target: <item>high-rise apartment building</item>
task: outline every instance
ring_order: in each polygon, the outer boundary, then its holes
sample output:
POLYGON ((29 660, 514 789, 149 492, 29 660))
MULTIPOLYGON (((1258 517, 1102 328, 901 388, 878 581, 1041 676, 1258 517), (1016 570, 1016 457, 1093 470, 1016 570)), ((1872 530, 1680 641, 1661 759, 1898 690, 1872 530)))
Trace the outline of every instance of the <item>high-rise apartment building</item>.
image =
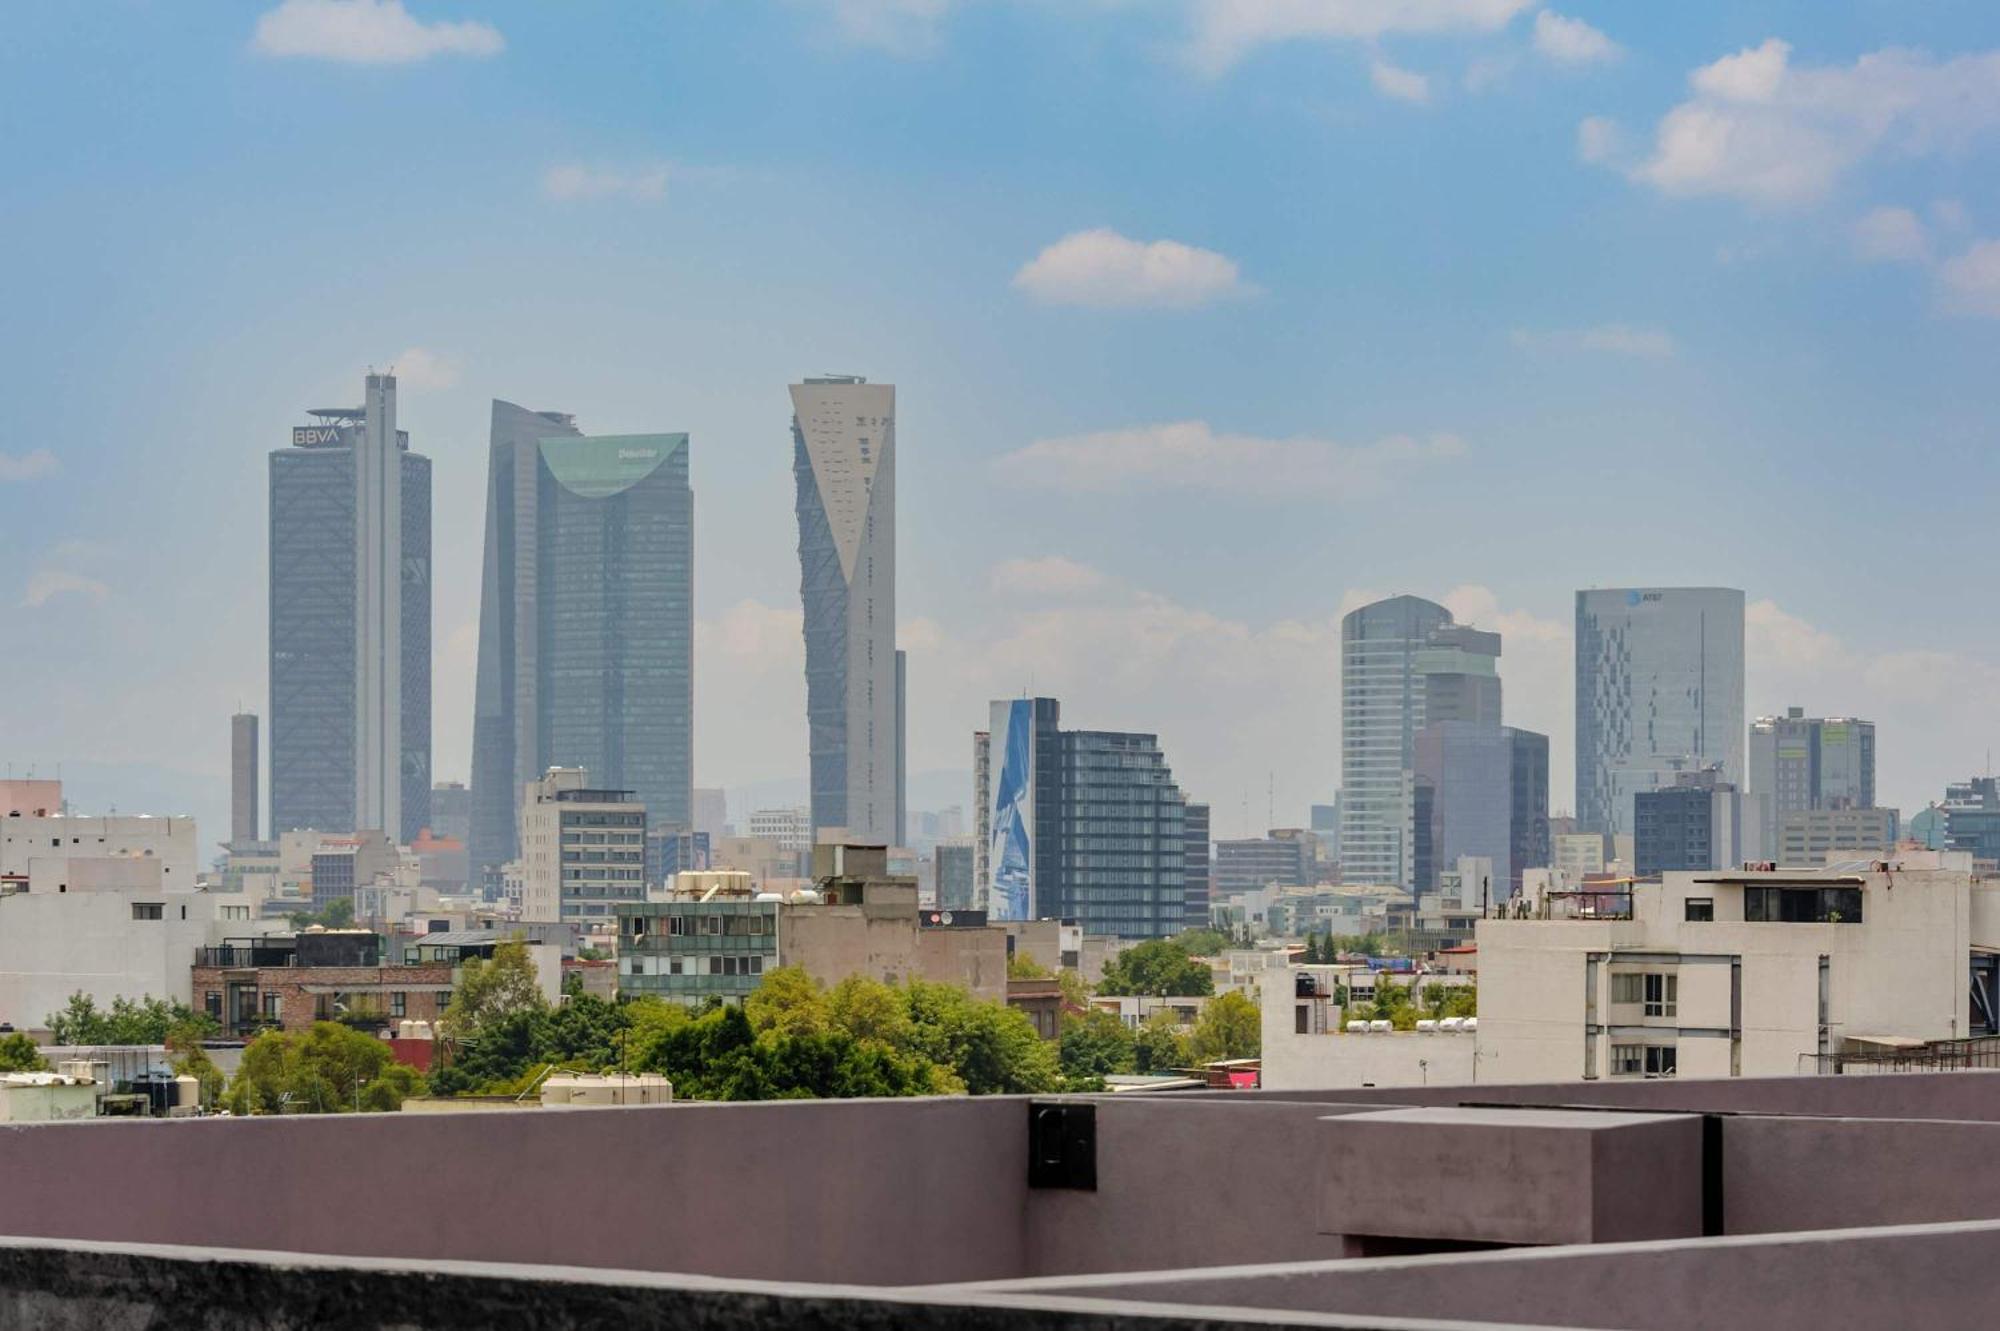
POLYGON ((989 737, 975 785, 990 792, 978 818, 987 833, 985 900, 990 919, 1056 918, 1077 921, 1087 932, 1142 939, 1178 933, 1186 914, 1186 804, 1153 734, 1061 730, 1059 703, 1052 698, 1024 698, 991 703, 989 737))
POLYGON ((1721 780, 1741 788, 1744 777, 1744 594, 1724 588, 1622 588, 1579 591, 1576 595, 1576 814, 1580 829, 1620 837, 1633 832, 1634 797, 1639 791, 1673 787, 1678 771, 1718 767, 1721 780))
POLYGON ((258 840, 260 824, 259 801, 260 752, 257 714, 239 712, 231 717, 231 846, 245 846, 258 840))
POLYGON ((1749 789, 1763 799, 1767 848, 1777 844, 1777 831, 1788 814, 1825 810, 1872 809, 1875 805, 1875 726, 1870 722, 1845 717, 1807 718, 1802 707, 1790 707, 1784 717, 1758 717, 1751 725, 1749 741, 1749 789))
POLYGON ((270 454, 270 579, 269 628, 271 831, 382 829, 402 841, 413 840, 428 822, 430 790, 431 462, 410 450, 408 435, 396 427, 396 379, 390 374, 368 374, 362 407, 311 410, 313 424, 292 429, 291 445, 270 454))
POLYGON ((1416 833, 1415 736, 1432 719, 1498 726, 1502 693, 1496 665, 1501 650, 1500 635, 1456 624, 1443 606, 1412 596, 1399 596, 1356 609, 1344 618, 1342 628, 1342 785, 1340 803, 1340 864, 1343 881, 1412 887, 1416 879, 1416 833))
POLYGON ((1214 872, 1210 806, 1205 803, 1187 802, 1184 807, 1184 841, 1183 868, 1185 887, 1184 927, 1205 929, 1210 925, 1214 872))
POLYGON ((1634 870, 1639 877, 1656 877, 1665 872, 1732 868, 1761 853, 1758 828, 1746 825, 1746 817, 1755 819, 1738 787, 1722 779, 1718 768, 1678 773, 1673 786, 1639 791, 1634 798, 1634 870))
POLYGON ((524 922, 608 921, 618 905, 646 900, 647 810, 631 791, 592 787, 590 774, 578 768, 551 768, 542 779, 525 786, 519 833, 522 880, 522 918, 524 922))
POLYGON ((631 791, 656 825, 691 826, 693 729, 693 497, 689 482, 689 438, 683 433, 586 437, 570 415, 493 402, 472 771, 472 866, 483 880, 514 856, 522 791, 551 767, 586 768, 603 787, 631 791))
POLYGON ((816 832, 833 827, 850 843, 903 844, 904 672, 895 644, 895 388, 853 376, 812 377, 790 387, 806 666, 812 823, 816 832))

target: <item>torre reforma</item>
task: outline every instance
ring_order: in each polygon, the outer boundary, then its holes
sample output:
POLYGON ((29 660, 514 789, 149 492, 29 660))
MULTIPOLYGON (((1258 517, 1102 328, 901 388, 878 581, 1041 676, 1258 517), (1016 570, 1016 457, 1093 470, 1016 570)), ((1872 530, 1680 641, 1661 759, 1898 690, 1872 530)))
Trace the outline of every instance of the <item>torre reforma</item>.
POLYGON ((809 736, 811 816, 816 838, 829 828, 853 842, 898 845, 903 841, 904 778, 902 680, 895 643, 895 388, 853 376, 824 376, 791 385, 809 736))
POLYGON ((586 436, 569 413, 531 410, 497 399, 492 405, 486 525, 474 718, 470 855, 474 873, 491 884, 495 870, 518 854, 518 816, 525 786, 554 766, 584 768, 595 787, 632 792, 657 826, 688 826, 692 775, 693 506, 687 433, 586 436))

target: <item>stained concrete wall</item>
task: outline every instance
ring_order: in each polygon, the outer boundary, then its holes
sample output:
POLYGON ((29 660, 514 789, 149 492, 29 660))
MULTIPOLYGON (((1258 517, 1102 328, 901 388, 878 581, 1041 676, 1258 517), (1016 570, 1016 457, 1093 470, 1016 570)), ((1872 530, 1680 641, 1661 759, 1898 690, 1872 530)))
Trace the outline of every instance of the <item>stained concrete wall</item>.
POLYGON ((2000 1189, 1996 1189, 1995 1161, 2000 1161, 2000 1123, 1839 1119, 1734 1117, 1722 1121, 1726 1233, 1743 1234, 2000 1218, 2000 1189))
POLYGON ((1374 1315, 1639 1331, 1770 1331, 1775 1327, 1809 1327, 1816 1331, 1882 1331, 1886 1327, 1965 1327, 1990 1322, 2000 1285, 2000 1223, 1642 1244, 1616 1244, 1141 1275, 1014 1282, 981 1288, 1050 1295, 1295 1310, 1363 1317, 1374 1315))
POLYGON ((410 1258, 549 1263, 786 1279, 900 1285, 1025 1274, 1026 1109, 1020 1100, 955 1099, 706 1105, 541 1112, 93 1122, 0 1127, 0 1234, 410 1258))

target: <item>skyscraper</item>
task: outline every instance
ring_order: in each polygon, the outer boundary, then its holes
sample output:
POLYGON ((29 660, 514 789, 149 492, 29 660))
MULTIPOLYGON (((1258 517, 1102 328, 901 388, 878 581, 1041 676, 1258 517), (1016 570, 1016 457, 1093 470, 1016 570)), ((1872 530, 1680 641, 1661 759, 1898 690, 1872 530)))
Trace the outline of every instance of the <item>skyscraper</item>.
POLYGON ((1206 929, 1210 926, 1213 889, 1213 860, 1210 807, 1207 803, 1188 802, 1184 806, 1183 868, 1185 887, 1184 927, 1206 929))
POLYGON ((390 374, 369 374, 362 407, 310 410, 314 424, 293 429, 291 445, 270 454, 270 545, 271 831, 379 829, 403 840, 414 839, 428 820, 430 788, 430 461, 409 450, 408 435, 396 427, 396 381, 390 374))
POLYGON ((903 788, 901 677, 895 643, 895 389, 854 376, 826 376, 790 386, 806 664, 812 821, 816 831, 838 827, 850 842, 901 844, 903 788))
POLYGON ((1741 789, 1744 771, 1744 596, 1741 591, 1717 588, 1635 588, 1579 591, 1576 596, 1576 813, 1580 829, 1619 837, 1633 832, 1634 797, 1639 791, 1673 787, 1677 772, 1717 766, 1720 779, 1741 789))
POLYGON ((1787 814, 1827 810, 1871 809, 1875 806, 1875 728, 1873 723, 1846 717, 1807 718, 1802 707, 1791 707, 1784 717, 1759 717, 1752 723, 1749 740, 1749 790, 1759 798, 1765 829, 1762 851, 1776 854, 1778 830, 1787 814))
POLYGON ((258 840, 260 823, 259 800, 259 753, 258 716, 253 713, 237 713, 231 719, 232 774, 231 797, 232 801, 231 846, 243 846, 258 840))
POLYGON ((1061 918, 1079 921, 1085 932, 1139 938, 1166 936, 1181 930, 1187 911, 1186 858, 1188 842, 1185 802, 1153 734, 1061 730, 1059 703, 1049 697, 992 702, 987 742, 976 747, 982 770, 975 773, 975 786, 988 792, 989 805, 978 820, 989 842, 983 858, 987 881, 978 885, 991 919, 1061 918))
POLYGON ((1342 783, 1340 807, 1340 863, 1344 882, 1416 885, 1417 794, 1414 777, 1415 737, 1435 712, 1438 719, 1498 726, 1501 708, 1501 688, 1496 666, 1501 649, 1500 635, 1455 624, 1445 607, 1413 596, 1399 596, 1356 609, 1344 618, 1342 628, 1342 783))
POLYGON ((601 787, 630 791, 656 827, 691 825, 693 528, 688 436, 683 433, 590 437, 577 430, 573 416, 493 402, 485 552, 475 704, 471 850, 474 873, 483 876, 515 857, 523 789, 554 767, 584 768, 601 787))

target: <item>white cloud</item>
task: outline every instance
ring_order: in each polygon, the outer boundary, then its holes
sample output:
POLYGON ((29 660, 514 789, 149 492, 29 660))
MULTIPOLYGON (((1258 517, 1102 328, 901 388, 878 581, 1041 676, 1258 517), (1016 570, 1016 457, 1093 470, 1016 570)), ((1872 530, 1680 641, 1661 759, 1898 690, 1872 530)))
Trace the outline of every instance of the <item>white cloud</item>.
POLYGON ((992 568, 989 576, 989 589, 998 596, 1037 598, 1073 598, 1086 596, 1106 590, 1114 585, 1114 580, 1098 569, 1059 555, 1006 560, 992 568))
POLYGON ((552 166, 544 172, 541 183, 542 193, 549 198, 559 200, 618 198, 641 200, 659 200, 665 196, 669 172, 668 165, 658 163, 623 169, 569 163, 552 166))
POLYGON ((1536 51, 1553 62, 1569 65, 1584 65, 1614 61, 1622 54, 1622 48, 1605 34, 1583 20, 1566 17, 1544 8, 1535 17, 1533 40, 1536 51))
POLYGON ((1046 248, 1017 272, 1012 285, 1047 303, 1104 308, 1168 307, 1194 308, 1223 298, 1253 294, 1255 289, 1242 281, 1237 263, 1223 254, 1169 240, 1137 241, 1105 227, 1069 234, 1046 248))
POLYGON ((1606 117, 1594 116, 1586 118, 1579 123, 1577 134, 1577 149, 1579 158, 1586 163, 1599 164, 1608 163, 1623 155, 1625 148, 1624 133, 1616 122, 1606 117))
POLYGON ((2000 240, 1982 240, 1961 254, 1947 260, 1938 267, 1944 307, 1953 312, 2000 318, 2000 240))
POLYGON ((104 582, 71 570, 56 568, 42 568, 33 572, 28 579, 22 603, 26 608, 39 608, 60 597, 67 595, 76 595, 100 605, 109 595, 110 589, 104 582))
POLYGON ((498 30, 483 22, 422 22, 407 12, 401 0, 286 0, 259 18, 252 41, 253 49, 267 56, 316 58, 348 63, 412 63, 440 55, 491 56, 502 52, 506 43, 498 30))
POLYGON ((461 376, 461 367, 457 359, 420 347, 410 347, 390 361, 390 369, 397 376, 399 388, 419 391, 448 389, 457 385, 461 376))
POLYGON ((1794 65, 1789 44, 1774 38, 1698 68, 1688 77, 1692 96, 1670 110, 1658 125, 1652 155, 1629 171, 1632 178, 1671 195, 1723 195, 1770 207, 1802 205, 1823 198, 1844 175, 1875 154, 1919 155, 1947 151, 2000 126, 2000 52, 1977 53, 1940 61, 1922 52, 1891 48, 1864 55, 1846 67, 1794 65))
POLYGON ((1531 5, 1534 0, 1196 0, 1194 32, 1188 54, 1192 64, 1203 72, 1218 76, 1260 46, 1303 38, 1365 40, 1402 35, 1442 35, 1498 31, 1531 5))
POLYGON ((1677 355, 1677 345, 1671 334, 1661 329, 1626 324, 1612 323, 1582 329, 1537 331, 1525 329, 1512 329, 1508 338, 1515 346, 1526 350, 1585 351, 1606 353, 1642 359, 1668 360, 1677 355))
POLYGON ((936 49, 942 20, 955 0, 793 0, 798 4, 826 12, 842 41, 905 57, 922 57, 936 49))
POLYGON ((0 452, 0 483, 27 481, 53 475, 59 470, 59 464, 54 454, 45 447, 19 455, 0 452))
POLYGON ((1859 219, 1852 227, 1852 237, 1856 253, 1865 260, 1892 262, 1926 262, 1930 256, 1930 242, 1926 226, 1910 209, 1899 207, 1878 207, 1859 219))
POLYGON ((1968 228, 1971 223, 1970 214, 1962 201, 1950 198, 1943 198, 1932 202, 1931 212, 1936 225, 1942 229, 1954 231, 1962 231, 1968 228))
POLYGON ((1430 86, 1428 77, 1396 66, 1378 58, 1371 65, 1371 81, 1378 92, 1395 99, 1417 104, 1427 104, 1430 99, 1430 86))
POLYGON ((1381 492, 1404 470, 1464 455, 1464 443, 1449 434, 1422 439, 1397 435, 1357 446, 1310 438, 1273 439, 1217 432, 1202 421, 1183 421, 1036 441, 999 459, 996 469, 1015 482, 1079 493, 1106 493, 1140 489, 1181 489, 1234 493, 1271 499, 1313 496, 1358 497, 1381 492))

